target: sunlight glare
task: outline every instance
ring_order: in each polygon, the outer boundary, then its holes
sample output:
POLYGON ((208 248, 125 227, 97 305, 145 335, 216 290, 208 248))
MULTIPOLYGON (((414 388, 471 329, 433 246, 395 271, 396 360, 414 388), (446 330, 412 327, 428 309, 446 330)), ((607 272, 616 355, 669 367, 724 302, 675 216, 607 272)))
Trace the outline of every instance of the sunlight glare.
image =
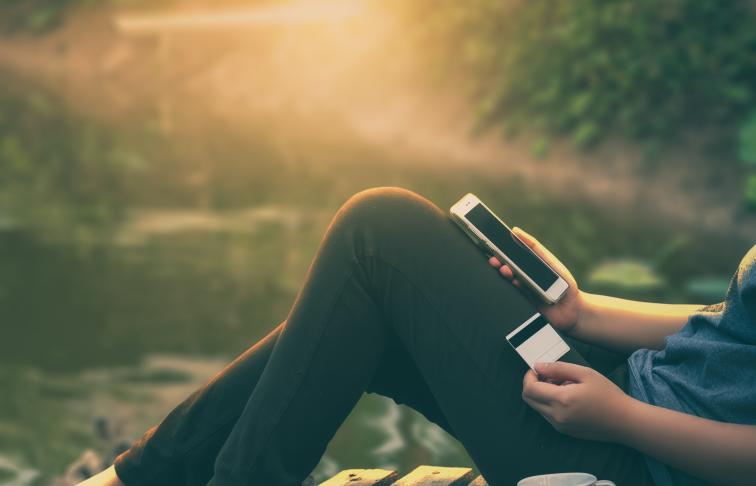
POLYGON ((139 15, 120 15, 115 20, 117 28, 122 32, 129 33, 164 31, 197 30, 205 28, 214 29, 221 27, 226 28, 273 25, 286 25, 290 24, 339 21, 351 18, 363 11, 364 4, 361 0, 332 2, 317 2, 309 1, 262 7, 251 7, 217 10, 194 11, 182 13, 139 15))

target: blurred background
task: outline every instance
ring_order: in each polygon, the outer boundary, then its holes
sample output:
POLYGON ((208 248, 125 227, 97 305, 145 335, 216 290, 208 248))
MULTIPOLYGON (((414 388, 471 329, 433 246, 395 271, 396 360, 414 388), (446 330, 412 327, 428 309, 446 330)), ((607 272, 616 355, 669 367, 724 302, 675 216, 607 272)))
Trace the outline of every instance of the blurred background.
MULTIPOLYGON (((446 209, 468 190, 476 193, 509 222, 535 234, 570 267, 586 290, 655 301, 718 303, 740 259, 756 237, 756 2, 699 0, 652 1, 438 0, 269 1, 247 0, 1 0, 0 19, 0 485, 48 484, 87 448, 100 452, 110 444, 97 433, 104 420, 119 438, 135 439, 203 381, 284 319, 333 213, 352 193, 372 186, 395 185, 415 190, 446 209)), ((337 434, 316 472, 318 480, 344 467, 411 468, 418 464, 472 465, 461 446, 415 413, 379 396, 367 395, 337 434)))

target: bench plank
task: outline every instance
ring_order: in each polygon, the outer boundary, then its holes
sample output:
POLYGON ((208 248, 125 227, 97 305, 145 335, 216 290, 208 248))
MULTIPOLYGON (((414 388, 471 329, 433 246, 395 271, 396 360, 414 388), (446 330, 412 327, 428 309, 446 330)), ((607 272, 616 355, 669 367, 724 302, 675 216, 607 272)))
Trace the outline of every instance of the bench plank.
POLYGON ((455 467, 419 466, 410 473, 393 484, 395 486, 466 486, 474 478, 474 474, 471 468, 455 467))
POLYGON ((397 479, 398 475, 395 471, 380 469, 349 469, 340 472, 335 476, 328 480, 320 484, 320 486, 387 486, 391 484, 397 479))
POLYGON ((474 481, 469 484, 469 486, 488 486, 488 484, 483 477, 484 476, 478 476, 474 481))

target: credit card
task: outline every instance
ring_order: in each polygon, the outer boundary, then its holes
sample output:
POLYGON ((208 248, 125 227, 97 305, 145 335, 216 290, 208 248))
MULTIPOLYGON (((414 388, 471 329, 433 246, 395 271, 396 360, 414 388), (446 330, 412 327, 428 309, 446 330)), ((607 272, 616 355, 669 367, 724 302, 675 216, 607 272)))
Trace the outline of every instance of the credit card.
POLYGON ((536 362, 554 362, 558 360, 570 350, 568 345, 544 317, 540 313, 536 313, 506 336, 507 340, 532 370, 536 362))

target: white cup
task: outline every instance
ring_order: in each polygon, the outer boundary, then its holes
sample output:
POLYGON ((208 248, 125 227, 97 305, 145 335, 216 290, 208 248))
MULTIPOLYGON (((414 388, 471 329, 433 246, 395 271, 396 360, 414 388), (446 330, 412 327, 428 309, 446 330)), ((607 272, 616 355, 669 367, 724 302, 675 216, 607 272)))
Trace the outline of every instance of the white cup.
POLYGON ((585 473, 578 473, 563 473, 534 476, 522 479, 517 484, 517 486, 615 486, 614 482, 606 480, 599 480, 593 475, 585 473))

